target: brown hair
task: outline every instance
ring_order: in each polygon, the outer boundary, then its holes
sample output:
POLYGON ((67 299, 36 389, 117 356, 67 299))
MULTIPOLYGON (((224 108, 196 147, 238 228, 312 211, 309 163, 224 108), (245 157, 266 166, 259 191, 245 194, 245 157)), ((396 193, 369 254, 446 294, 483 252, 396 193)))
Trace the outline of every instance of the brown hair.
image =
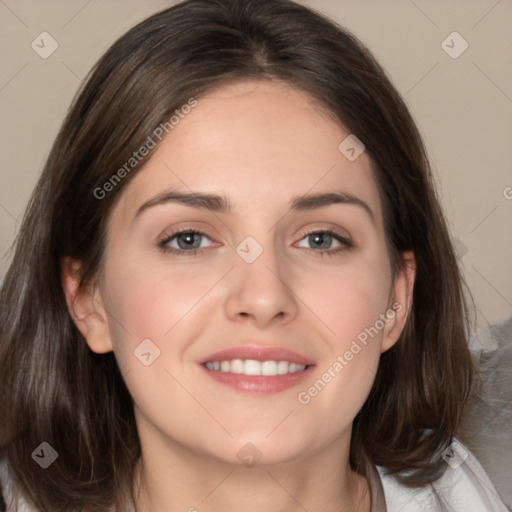
POLYGON ((99 200, 95 192, 143 145, 149 135, 183 105, 227 81, 239 79, 280 79, 311 96, 364 144, 380 187, 390 259, 394 272, 401 266, 400 251, 413 250, 417 266, 412 308, 400 340, 383 355, 371 393, 354 421, 350 465, 364 475, 368 462, 385 467, 409 486, 422 486, 440 477, 446 465, 440 455, 457 431, 472 379, 473 369, 465 331, 465 306, 461 278, 447 228, 434 188, 433 179, 422 140, 406 106, 378 63, 354 36, 308 8, 286 0, 188 0, 147 18, 122 36, 97 63, 73 103, 52 148, 42 174, 29 203, 16 244, 14 257, 0 292, 0 415, 7 422, 0 434, 0 447, 23 493, 43 511, 101 510, 114 504, 121 510, 127 506, 135 465, 140 453, 132 402, 112 353, 101 355, 91 352, 70 317, 61 285, 61 261, 66 256, 82 261, 82 284, 93 283, 103 256, 107 218, 114 204, 137 169, 130 172, 99 200), (49 468, 43 471, 31 458, 32 451, 45 440, 60 454, 49 468))

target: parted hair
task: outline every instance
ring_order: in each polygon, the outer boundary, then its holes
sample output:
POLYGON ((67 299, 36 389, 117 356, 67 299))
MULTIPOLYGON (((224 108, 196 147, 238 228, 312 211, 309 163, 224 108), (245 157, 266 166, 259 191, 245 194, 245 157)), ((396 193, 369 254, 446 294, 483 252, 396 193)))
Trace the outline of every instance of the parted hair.
POLYGON ((458 431, 474 375, 472 359, 468 347, 467 312, 462 279, 421 136, 400 94, 366 47, 348 31, 311 9, 288 0, 186 0, 147 18, 118 39, 97 62, 74 99, 54 143, 28 205, 0 293, 0 447, 20 491, 42 511, 126 510, 131 501, 135 465, 141 454, 132 401, 113 354, 93 354, 72 320, 61 285, 63 259, 68 257, 82 262, 81 287, 94 284, 104 256, 107 221, 114 204, 143 163, 137 165, 102 198, 95 194, 171 114, 189 101, 233 80, 282 80, 308 96, 365 145, 378 186, 383 209, 389 259, 394 274, 402 266, 401 251, 413 250, 417 265, 411 310, 399 341, 382 355, 374 384, 354 422, 350 455, 351 468, 365 475, 369 464, 380 465, 408 486, 423 486, 440 478, 446 466, 441 454, 458 431), (30 455, 45 440, 60 454, 55 462, 43 471, 30 455))

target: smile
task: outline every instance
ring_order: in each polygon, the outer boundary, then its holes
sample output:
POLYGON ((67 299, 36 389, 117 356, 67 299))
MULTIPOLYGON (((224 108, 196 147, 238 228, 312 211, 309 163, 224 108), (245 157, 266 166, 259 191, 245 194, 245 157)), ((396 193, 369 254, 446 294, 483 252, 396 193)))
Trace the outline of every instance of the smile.
POLYGON ((308 365, 299 364, 287 361, 276 361, 272 360, 260 362, 260 361, 248 359, 247 360, 237 359, 231 360, 205 362, 205 366, 210 370, 228 373, 243 374, 249 376, 273 376, 301 372, 305 370, 308 365))

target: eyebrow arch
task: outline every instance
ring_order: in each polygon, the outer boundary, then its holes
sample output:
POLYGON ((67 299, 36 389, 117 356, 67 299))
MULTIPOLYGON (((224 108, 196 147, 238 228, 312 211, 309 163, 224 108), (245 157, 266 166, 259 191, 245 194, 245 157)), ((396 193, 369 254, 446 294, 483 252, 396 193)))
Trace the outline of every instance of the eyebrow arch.
MULTIPOLYGON (((183 192, 174 190, 162 194, 148 201, 138 208, 134 218, 140 215, 143 211, 155 206, 170 203, 179 203, 199 209, 222 213, 230 213, 232 209, 231 203, 226 197, 215 194, 194 192, 183 192)), ((330 193, 321 193, 310 195, 293 196, 289 207, 293 211, 304 211, 322 207, 334 204, 348 204, 361 207, 369 216, 373 223, 375 223, 375 217, 373 212, 366 202, 347 192, 334 192, 330 193)))
POLYGON ((375 216, 368 204, 359 198, 347 192, 333 192, 331 193, 321 193, 310 195, 294 196, 291 201, 290 208, 293 211, 300 211, 313 209, 334 204, 347 204, 361 207, 369 216, 372 222, 375 223, 375 216))
POLYGON ((232 209, 230 202, 226 197, 214 194, 194 192, 184 192, 172 190, 164 193, 148 201, 138 208, 134 218, 140 215, 143 211, 155 206, 170 203, 179 203, 199 209, 208 210, 215 212, 226 213, 230 213, 232 209))

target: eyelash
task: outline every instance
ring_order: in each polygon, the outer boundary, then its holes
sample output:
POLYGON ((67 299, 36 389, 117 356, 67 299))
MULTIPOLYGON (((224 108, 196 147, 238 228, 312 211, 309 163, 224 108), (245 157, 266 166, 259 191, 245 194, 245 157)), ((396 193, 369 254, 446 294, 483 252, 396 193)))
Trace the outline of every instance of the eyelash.
MULTIPOLYGON (((307 233, 300 239, 302 240, 307 237, 316 234, 327 234, 331 236, 336 240, 341 243, 341 246, 335 249, 327 249, 321 250, 315 249, 301 248, 308 252, 312 253, 316 256, 320 256, 322 257, 326 255, 332 256, 339 253, 352 250, 354 247, 352 243, 346 238, 331 230, 323 229, 317 229, 307 233)), ((165 253, 172 253, 180 255, 192 256, 194 257, 206 248, 197 248, 189 250, 170 248, 166 245, 174 238, 181 234, 197 234, 209 238, 206 234, 198 230, 187 228, 178 230, 170 234, 166 234, 164 238, 160 240, 156 246, 165 253)))

